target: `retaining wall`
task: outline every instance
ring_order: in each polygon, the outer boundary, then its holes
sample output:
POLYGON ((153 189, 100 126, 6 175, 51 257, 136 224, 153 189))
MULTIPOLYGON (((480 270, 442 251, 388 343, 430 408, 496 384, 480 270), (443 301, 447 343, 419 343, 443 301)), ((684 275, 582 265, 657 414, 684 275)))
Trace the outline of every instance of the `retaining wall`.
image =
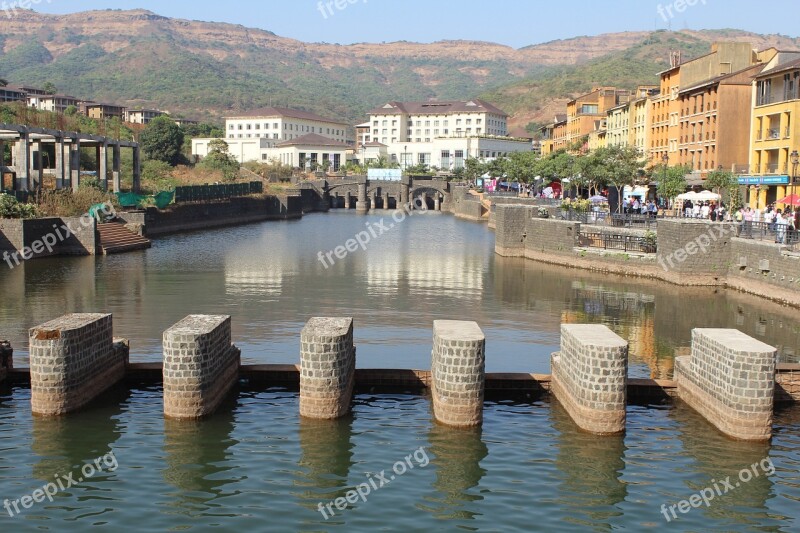
POLYGON ((124 377, 128 355, 126 350, 122 352, 114 347, 112 316, 108 314, 70 314, 46 323, 30 330, 30 364, 33 413, 37 415, 63 415, 81 408, 101 393, 124 377))
POLYGON ((214 412, 237 381, 240 364, 240 352, 231 342, 231 316, 190 315, 164 332, 163 337, 163 351, 164 413, 167 418, 180 419, 197 419, 210 415, 214 412))
MULTIPOLYGON (((89 217, 53 217, 23 220, 11 219, 0 219, 0 252, 17 253, 20 260, 59 255, 95 255, 97 244, 96 221, 89 217), (50 249, 45 245, 50 242, 50 249)), ((16 265, 16 261, 12 260, 12 264, 16 265)))
POLYGON ((767 440, 771 437, 775 394, 777 350, 736 330, 724 329, 695 329, 692 335, 692 356, 677 357, 675 364, 675 377, 680 398, 706 418, 723 433, 740 440, 767 440))
POLYGON ((552 392, 581 429, 601 435, 617 434, 625 431, 627 398, 628 343, 603 325, 589 325, 563 324, 561 330, 561 351, 553 355, 551 360, 552 376, 552 392))

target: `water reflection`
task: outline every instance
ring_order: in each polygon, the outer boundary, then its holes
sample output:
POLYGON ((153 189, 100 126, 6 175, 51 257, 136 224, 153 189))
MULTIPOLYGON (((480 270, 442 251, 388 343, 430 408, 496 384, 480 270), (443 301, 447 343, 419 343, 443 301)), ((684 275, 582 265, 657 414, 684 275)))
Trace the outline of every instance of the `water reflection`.
POLYGON ((433 485, 438 494, 431 500, 435 505, 429 509, 437 519, 472 519, 479 514, 475 510, 475 502, 483 500, 483 496, 472 489, 478 486, 487 472, 480 464, 488 455, 488 448, 482 439, 482 430, 478 428, 463 429, 447 427, 433 422, 429 435, 429 450, 433 456, 430 461, 436 467, 436 479, 433 485))
POLYGON ((556 466, 562 474, 562 481, 556 502, 566 511, 564 520, 579 529, 611 530, 611 520, 623 514, 618 505, 625 500, 628 494, 627 485, 621 480, 625 466, 624 458, 626 450, 623 435, 599 437, 579 430, 566 411, 558 402, 552 401, 550 405, 550 420, 554 429, 558 432, 556 466))
POLYGON ((732 525, 764 526, 777 518, 773 512, 768 512, 766 502, 773 497, 773 482, 768 474, 773 472, 774 465, 767 460, 771 454, 769 442, 758 443, 738 441, 726 437, 701 416, 684 404, 680 404, 670 411, 670 416, 675 420, 678 437, 682 443, 684 452, 693 459, 692 469, 694 474, 686 484, 686 493, 677 497, 670 505, 708 488, 716 486, 724 493, 722 497, 717 496, 709 507, 703 506, 690 512, 701 514, 706 518, 727 521, 732 525), (739 473, 744 470, 749 471, 745 479, 740 479, 739 473), (734 487, 726 487, 723 482, 727 479, 734 487))
MULTIPOLYGON (((84 410, 63 417, 32 417, 32 438, 31 450, 36 456, 36 460, 33 464, 33 475, 38 479, 49 482, 57 475, 63 476, 75 471, 79 467, 113 451, 113 444, 120 438, 122 431, 119 420, 125 404, 130 396, 130 391, 125 387, 115 387, 102 395, 84 410)), ((93 477, 94 481, 99 481, 103 475, 93 477)))
MULTIPOLYGON (((320 502, 325 503, 344 496, 354 485, 347 482, 353 465, 353 416, 349 415, 338 420, 315 420, 301 417, 299 421, 299 436, 301 455, 298 465, 300 474, 294 484, 302 490, 297 493, 300 505, 317 513, 317 507, 320 502)), ((363 483, 359 480, 356 484, 363 483)))
POLYGON ((164 439, 165 467, 162 473, 165 482, 179 490, 171 497, 169 505, 179 513, 189 516, 201 515, 212 508, 223 514, 224 504, 214 502, 226 495, 225 486, 236 482, 231 473, 234 468, 233 463, 229 460, 232 455, 231 448, 239 443, 232 436, 235 424, 234 411, 236 406, 234 401, 226 400, 212 417, 198 421, 188 421, 164 420, 164 439))

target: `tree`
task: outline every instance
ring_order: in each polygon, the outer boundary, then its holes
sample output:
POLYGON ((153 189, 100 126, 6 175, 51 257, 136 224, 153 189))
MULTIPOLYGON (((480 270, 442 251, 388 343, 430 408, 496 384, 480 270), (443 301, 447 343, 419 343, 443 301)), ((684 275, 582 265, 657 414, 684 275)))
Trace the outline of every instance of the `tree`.
POLYGON ((602 171, 607 177, 607 182, 616 188, 618 201, 617 211, 622 212, 622 192, 625 186, 634 186, 637 180, 643 173, 645 162, 637 148, 628 146, 624 147, 615 146, 603 149, 600 156, 601 159, 602 171))
POLYGON ((43 85, 42 90, 48 95, 53 95, 57 93, 57 89, 55 85, 51 82, 47 82, 43 85))
POLYGON ((160 116, 152 120, 140 135, 140 144, 147 159, 162 161, 176 166, 180 161, 181 149, 184 142, 184 132, 172 119, 166 116, 160 116))
POLYGON ((209 152, 200 164, 209 169, 222 171, 224 181, 235 181, 238 176, 240 166, 236 159, 229 153, 229 144, 222 139, 215 139, 209 142, 209 152))
POLYGON ((468 181, 473 182, 486 173, 485 164, 478 159, 473 157, 469 157, 465 162, 464 174, 464 178, 468 181))
POLYGON ((733 199, 738 197, 739 187, 738 178, 731 171, 721 170, 716 170, 709 173, 706 180, 706 185, 722 197, 724 192, 727 193, 733 204, 737 202, 733 199))
POLYGON ((657 179, 658 189, 657 189, 659 196, 668 200, 670 205, 677 196, 686 192, 687 186, 686 175, 691 172, 691 168, 687 166, 676 166, 674 167, 661 168, 662 170, 655 170, 657 179))

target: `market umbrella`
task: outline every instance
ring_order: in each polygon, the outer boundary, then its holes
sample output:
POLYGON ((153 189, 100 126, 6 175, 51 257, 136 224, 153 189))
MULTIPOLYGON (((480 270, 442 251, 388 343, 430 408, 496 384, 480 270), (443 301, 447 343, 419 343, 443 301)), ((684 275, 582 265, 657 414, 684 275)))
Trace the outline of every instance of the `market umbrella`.
POLYGON ((595 196, 592 196, 590 199, 591 202, 596 203, 608 203, 608 199, 606 197, 599 195, 595 196))
POLYGON ((700 201, 717 201, 721 199, 721 195, 708 191, 701 191, 691 198, 700 201))
POLYGON ((794 206, 800 206, 800 196, 795 194, 791 194, 793 195, 788 196, 781 200, 777 201, 777 203, 782 204, 794 206))

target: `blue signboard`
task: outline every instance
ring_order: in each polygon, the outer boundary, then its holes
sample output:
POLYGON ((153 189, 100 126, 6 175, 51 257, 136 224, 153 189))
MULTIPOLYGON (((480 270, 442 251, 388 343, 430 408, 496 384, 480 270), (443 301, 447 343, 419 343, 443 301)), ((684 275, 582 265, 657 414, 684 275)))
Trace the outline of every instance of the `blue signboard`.
POLYGON ((740 176, 738 180, 740 185, 786 185, 790 183, 790 179, 789 176, 740 176))
POLYGON ((371 180, 394 181, 402 181, 402 169, 377 169, 369 168, 368 171, 368 179, 371 180))

